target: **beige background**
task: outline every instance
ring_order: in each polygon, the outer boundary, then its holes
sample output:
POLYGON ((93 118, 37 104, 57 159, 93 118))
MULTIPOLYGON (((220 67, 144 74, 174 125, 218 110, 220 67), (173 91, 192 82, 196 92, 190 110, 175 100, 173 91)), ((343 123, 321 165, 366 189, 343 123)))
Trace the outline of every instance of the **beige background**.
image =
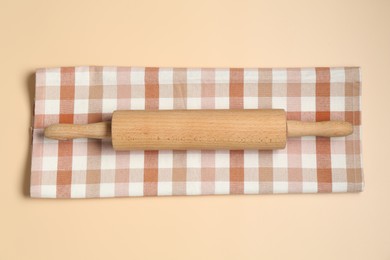
POLYGON ((390 86, 390 1, 323 1, 300 0, 296 1, 220 1, 200 0, 182 1, 178 0, 154 1, 129 0, 125 1, 76 1, 43 1, 0 0, 1 141, 0 228, 0 259, 131 259, 204 259, 331 259, 390 259, 390 206, 389 139, 390 125, 388 121, 390 86), (356 194, 237 196, 228 196, 59 200, 29 199, 26 194, 30 164, 29 139, 29 126, 31 118, 33 74, 35 68, 72 65, 195 66, 213 67, 218 66, 251 67, 317 66, 357 65, 362 67, 363 91, 363 146, 366 187, 364 193, 356 194))

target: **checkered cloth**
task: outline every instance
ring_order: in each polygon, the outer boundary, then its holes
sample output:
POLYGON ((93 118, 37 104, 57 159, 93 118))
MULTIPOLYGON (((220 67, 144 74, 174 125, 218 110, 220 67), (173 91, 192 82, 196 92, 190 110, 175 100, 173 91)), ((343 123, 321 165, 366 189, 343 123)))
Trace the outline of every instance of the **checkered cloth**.
POLYGON ((31 196, 38 198, 79 198, 133 196, 231 194, 288 193, 348 192, 360 192, 364 186, 361 166, 360 117, 360 70, 355 67, 323 68, 253 69, 211 69, 111 67, 68 67, 62 68, 39 69, 36 73, 36 93, 33 132, 31 184, 31 196), (237 151, 219 150, 214 151, 200 150, 178 151, 144 151, 114 152, 110 140, 77 139, 72 141, 59 141, 43 138, 44 127, 57 123, 67 123, 84 124, 110 120, 113 110, 192 109, 253 109, 281 108, 286 110, 288 119, 308 121, 345 120, 354 124, 354 134, 347 137, 327 138, 315 137, 289 138, 285 149, 270 151, 244 150, 237 151))

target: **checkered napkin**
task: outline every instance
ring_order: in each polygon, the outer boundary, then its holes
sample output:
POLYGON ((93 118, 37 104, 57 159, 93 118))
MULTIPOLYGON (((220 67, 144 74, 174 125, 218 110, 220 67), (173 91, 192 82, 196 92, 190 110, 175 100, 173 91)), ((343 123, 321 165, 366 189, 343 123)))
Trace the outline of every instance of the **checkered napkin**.
POLYGON ((323 68, 255 69, 228 69, 109 67, 64 67, 60 68, 39 69, 36 73, 36 91, 32 149, 31 196, 38 198, 74 198, 140 196, 230 194, 294 193, 341 192, 360 192, 363 187, 360 140, 360 70, 355 67, 323 68), (243 150, 235 151, 222 150, 154 151, 135 151, 117 152, 113 150, 110 140, 77 139, 72 141, 59 141, 43 138, 43 128, 56 123, 84 124, 110 120, 113 110, 200 109, 258 109, 263 108, 281 108, 286 110, 288 119, 308 121, 343 120, 353 123, 355 133, 347 137, 328 138, 314 137, 289 138, 285 149, 272 151, 243 150))

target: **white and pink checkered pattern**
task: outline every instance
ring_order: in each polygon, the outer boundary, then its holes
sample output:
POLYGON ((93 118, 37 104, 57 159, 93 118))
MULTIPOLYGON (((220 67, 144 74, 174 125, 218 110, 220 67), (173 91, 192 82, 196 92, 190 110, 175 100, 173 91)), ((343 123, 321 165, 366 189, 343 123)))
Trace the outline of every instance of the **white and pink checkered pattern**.
POLYGON ((340 192, 359 192, 364 188, 361 163, 360 120, 360 70, 355 67, 323 68, 252 69, 218 68, 162 68, 112 67, 69 67, 41 69, 36 72, 36 90, 31 178, 31 196, 38 198, 74 198, 140 196, 230 194, 295 193, 340 192), (354 134, 347 137, 329 138, 312 137, 290 138, 284 150, 266 151, 255 151, 251 150, 235 151, 220 150, 214 151, 199 150, 187 151, 142 151, 116 152, 109 141, 78 139, 71 141, 59 141, 43 138, 43 127, 56 123, 72 123, 81 124, 110 120, 113 110, 184 109, 252 109, 281 108, 286 110, 288 119, 308 121, 345 120, 354 124, 354 134))

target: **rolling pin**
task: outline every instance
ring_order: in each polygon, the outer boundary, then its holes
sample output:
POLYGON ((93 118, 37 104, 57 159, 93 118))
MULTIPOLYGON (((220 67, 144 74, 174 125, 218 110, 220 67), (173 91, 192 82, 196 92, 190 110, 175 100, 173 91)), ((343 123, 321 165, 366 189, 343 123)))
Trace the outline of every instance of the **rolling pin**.
POLYGON ((249 109, 247 110, 159 110, 147 111, 133 110, 129 111, 125 110, 114 111, 111 122, 102 122, 82 125, 68 124, 57 124, 46 127, 44 131, 45 137, 60 140, 67 140, 77 138, 111 138, 114 150, 166 150, 213 149, 222 149, 235 150, 248 149, 267 150, 284 148, 288 137, 313 136, 333 137, 346 136, 353 132, 353 128, 350 123, 342 121, 307 122, 287 120, 285 111, 281 109, 249 109))

